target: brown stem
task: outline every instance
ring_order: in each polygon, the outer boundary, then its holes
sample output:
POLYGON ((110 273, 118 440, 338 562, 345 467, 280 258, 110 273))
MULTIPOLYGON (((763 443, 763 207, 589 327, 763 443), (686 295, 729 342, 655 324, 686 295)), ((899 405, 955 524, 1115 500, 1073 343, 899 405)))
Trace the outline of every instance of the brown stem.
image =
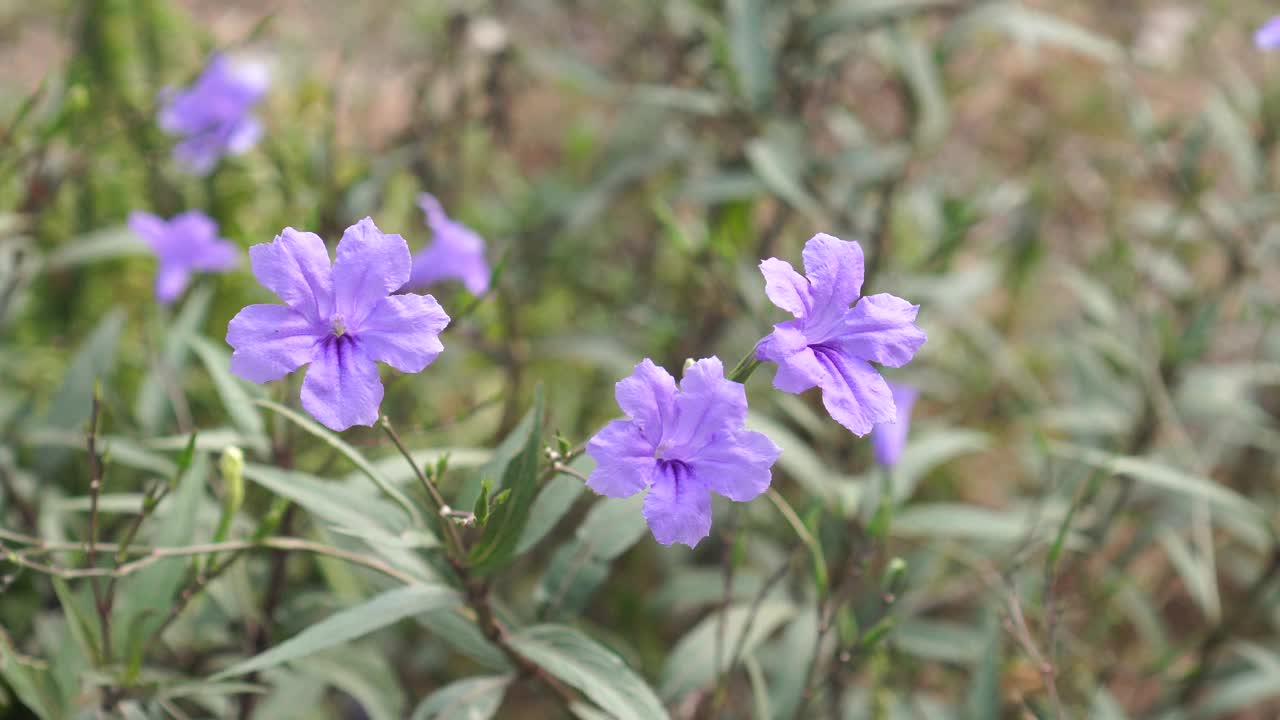
MULTIPOLYGON (((90 513, 85 565, 88 569, 95 566, 97 558, 97 540, 99 525, 99 498, 103 481, 103 468, 97 452, 97 439, 100 415, 100 390, 95 387, 92 398, 87 441, 88 461, 90 465, 90 513)), ((108 595, 104 593, 95 577, 91 582, 95 606, 99 619, 99 626, 101 637, 102 660, 105 664, 111 660, 110 627, 110 605, 108 595)))

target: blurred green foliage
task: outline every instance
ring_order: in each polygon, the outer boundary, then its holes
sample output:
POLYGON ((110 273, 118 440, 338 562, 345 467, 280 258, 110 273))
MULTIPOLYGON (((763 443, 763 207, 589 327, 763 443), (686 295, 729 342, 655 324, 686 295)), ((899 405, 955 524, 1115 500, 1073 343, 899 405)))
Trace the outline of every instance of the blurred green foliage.
POLYGON ((96 0, 0 6, 0 631, 0 712, 7 717, 496 717, 1265 718, 1280 714, 1280 483, 1280 338, 1272 330, 1280 288, 1276 156, 1280 125, 1280 60, 1253 49, 1251 32, 1268 14, 1266 2, 936 0, 276 3, 269 12, 251 3, 96 0), (572 451, 617 412, 611 386, 645 356, 675 372, 688 357, 741 358, 779 317, 754 266, 770 255, 797 261, 802 242, 819 230, 864 243, 868 289, 918 301, 929 341, 912 365, 889 376, 922 388, 908 451, 885 483, 866 445, 826 417, 816 396, 773 392, 763 367, 748 385, 753 424, 784 448, 770 496, 739 507, 717 501, 714 534, 692 551, 654 544, 633 500, 602 500, 581 487, 591 462, 572 451), (387 414, 416 464, 409 466, 378 427, 331 435, 295 412, 297 378, 259 388, 229 375, 225 324, 245 304, 271 300, 247 272, 204 277, 170 310, 152 302, 153 261, 122 225, 129 211, 203 209, 244 249, 292 225, 330 240, 365 214, 418 248, 429 239, 413 198, 427 190, 489 241, 499 283, 484 299, 447 285, 433 290, 453 317, 440 361, 416 377, 385 372, 387 414), (154 120, 159 92, 192 80, 214 48, 266 61, 273 71, 262 143, 203 180, 181 174, 154 120), (445 517, 421 521, 378 492, 384 486, 431 510, 415 476, 426 468, 465 522, 456 525, 477 570, 462 583, 446 559, 445 517), (244 450, 243 489, 228 488, 216 462, 229 445, 244 450))

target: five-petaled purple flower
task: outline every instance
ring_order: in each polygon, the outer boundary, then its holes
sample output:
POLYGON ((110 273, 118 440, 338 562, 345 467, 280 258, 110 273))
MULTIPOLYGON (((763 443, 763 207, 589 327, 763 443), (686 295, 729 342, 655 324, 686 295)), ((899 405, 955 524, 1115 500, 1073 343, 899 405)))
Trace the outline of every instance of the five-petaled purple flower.
POLYGON ((445 279, 458 279, 474 295, 480 295, 488 289, 490 278, 490 268, 485 258, 485 241, 470 228, 448 217, 439 201, 432 194, 424 193, 419 196, 419 206, 424 211, 427 223, 433 234, 432 243, 414 255, 412 269, 406 289, 420 288, 445 279))
POLYGON ((1280 49, 1280 16, 1275 16, 1262 25, 1256 32, 1254 38, 1255 46, 1262 50, 1275 50, 1280 49))
POLYGON ((872 430, 871 439, 876 462, 884 467, 892 467, 898 463, 905 445, 910 427, 912 409, 918 397, 918 391, 912 386, 889 382, 889 385, 896 410, 897 420, 891 423, 879 423, 872 430))
POLYGON ((678 392, 674 378, 647 358, 636 366, 634 374, 616 384, 616 400, 629 419, 612 421, 589 441, 586 452, 598 462, 587 483, 595 492, 612 497, 627 497, 649 488, 642 510, 657 542, 668 545, 678 541, 691 547, 709 534, 712 519, 711 491, 738 502, 749 501, 765 491, 771 482, 771 468, 782 450, 762 433, 741 429, 748 411, 744 385, 725 379, 720 359, 712 357, 694 362, 685 372, 678 392))
POLYGON ((261 66, 252 64, 237 64, 223 55, 214 55, 198 79, 188 88, 179 91, 167 90, 161 96, 163 105, 158 115, 158 124, 165 131, 183 138, 173 149, 175 159, 196 174, 204 175, 212 170, 223 155, 244 153, 256 143, 262 131, 259 121, 250 114, 253 107, 262 99, 268 84, 266 72, 261 66))
POLYGON ((310 362, 301 390, 302 406, 326 427, 341 431, 353 425, 372 425, 378 419, 383 390, 375 360, 407 373, 421 372, 444 349, 438 337, 450 319, 432 295, 391 295, 407 281, 411 261, 407 244, 400 235, 382 233, 369 217, 346 229, 331 267, 325 243, 315 234, 286 228, 270 243, 249 248, 253 272, 259 281, 283 300, 285 305, 261 304, 246 307, 230 321, 226 341, 235 349, 230 364, 234 375, 258 383, 276 380, 310 362))
POLYGON ((239 254, 234 243, 219 237, 217 223, 200 211, 184 212, 167 221, 149 213, 136 211, 129 214, 128 227, 143 239, 157 257, 158 263, 155 284, 156 299, 163 304, 169 304, 178 298, 188 285, 195 270, 220 272, 230 270, 238 264, 239 254))
POLYGON ((927 337, 914 323, 919 307, 891 294, 880 294, 859 298, 864 272, 863 252, 858 244, 820 233, 807 241, 803 254, 806 276, 799 275, 788 262, 773 257, 759 264, 766 281, 766 294, 775 305, 793 314, 795 319, 781 323, 757 345, 756 358, 779 364, 773 385, 784 392, 799 393, 818 385, 822 390, 823 403, 830 415, 856 435, 865 435, 877 424, 896 420, 891 390, 870 362, 897 368, 909 362, 927 337))

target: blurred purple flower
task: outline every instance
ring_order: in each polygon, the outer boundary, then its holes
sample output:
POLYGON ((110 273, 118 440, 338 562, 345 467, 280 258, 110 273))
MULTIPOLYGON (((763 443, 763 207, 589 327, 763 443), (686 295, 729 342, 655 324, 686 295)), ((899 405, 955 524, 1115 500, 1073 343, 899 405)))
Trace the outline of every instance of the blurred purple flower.
POLYGON ((762 433, 741 429, 748 411, 744 385, 725 379, 720 359, 714 357, 695 362, 686 370, 678 392, 674 378, 647 358, 636 366, 634 374, 616 384, 616 400, 629 419, 612 421, 589 441, 586 452, 598 462, 587 483, 593 491, 611 497, 628 497, 649 487, 642 512, 656 540, 667 546, 676 541, 692 547, 709 534, 712 519, 711 491, 737 502, 749 501, 765 491, 771 482, 771 467, 782 451, 762 433))
POLYGON ((161 94, 162 107, 158 115, 158 125, 168 133, 183 136, 173 150, 175 160, 200 176, 209 173, 223 155, 243 153, 253 146, 261 136, 261 123, 249 113, 265 94, 268 83, 266 72, 259 64, 235 64, 224 55, 214 55, 200 77, 188 88, 176 91, 169 89, 161 94))
POLYGON ((830 415, 856 435, 866 435, 876 424, 895 421, 895 407, 889 388, 870 361, 896 368, 908 363, 927 337, 914 323, 919 307, 890 294, 880 294, 859 298, 864 272, 863 252, 858 244, 820 233, 807 241, 803 254, 806 276, 799 275, 788 262, 773 257, 759 264, 766 281, 766 294, 775 305, 794 314, 795 319, 781 323, 757 345, 756 358, 779 364, 773 385, 784 392, 800 393, 815 386, 822 388, 823 403, 830 415))
POLYGON ((896 411, 897 421, 889 423, 878 423, 872 430, 871 439, 876 462, 885 467, 891 467, 897 464, 905 446, 910 426, 912 409, 918 397, 918 391, 913 387, 896 383, 888 383, 896 411))
POLYGON ((485 241, 476 233, 464 225, 449 218, 438 200, 432 194, 424 193, 419 196, 419 205, 424 212, 433 236, 432 243, 415 254, 409 280, 405 289, 420 288, 444 279, 458 279, 474 295, 480 295, 488 289, 491 270, 485 258, 485 241))
POLYGON ((1275 16, 1262 25, 1256 32, 1254 38, 1255 46, 1262 50, 1275 50, 1280 49, 1280 16, 1275 16))
POLYGON ((219 237, 217 223, 200 211, 184 212, 167 221, 150 213, 135 211, 128 216, 128 225, 132 231, 143 239, 157 257, 158 263, 155 284, 156 300, 163 304, 170 304, 179 297, 188 285, 195 271, 223 272, 233 268, 239 263, 239 253, 234 243, 219 237))
POLYGON ((287 228, 271 243, 250 247, 250 257, 256 278, 286 303, 248 305, 230 321, 226 340, 234 349, 230 370, 239 377, 259 383, 277 380, 310 362, 301 390, 302 407, 324 425, 336 431, 376 422, 383 391, 375 361, 381 361, 405 373, 419 373, 444 350, 438 336, 450 319, 432 295, 390 295, 407 280, 411 261, 407 245, 400 235, 381 233, 369 217, 345 230, 332 266, 324 243, 317 235, 287 228))

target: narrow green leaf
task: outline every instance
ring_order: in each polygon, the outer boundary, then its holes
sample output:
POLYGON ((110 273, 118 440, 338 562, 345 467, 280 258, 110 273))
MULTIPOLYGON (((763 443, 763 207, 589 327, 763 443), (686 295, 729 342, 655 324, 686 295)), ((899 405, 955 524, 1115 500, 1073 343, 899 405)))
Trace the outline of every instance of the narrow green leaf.
POLYGON ((472 549, 469 560, 474 570, 482 574, 492 571, 512 557, 528 520, 537 488, 539 459, 541 451, 541 427, 543 408, 543 392, 540 385, 536 391, 530 427, 523 451, 509 463, 503 476, 502 490, 511 492, 510 498, 495 509, 482 537, 472 549))
POLYGON ((754 609, 750 603, 743 603, 730 607, 723 620, 724 634, 723 652, 719 656, 720 666, 715 666, 717 638, 721 624, 721 612, 708 614, 675 645, 668 657, 659 687, 664 698, 675 698, 687 692, 711 685, 719 675, 728 670, 733 650, 742 642, 742 658, 748 656, 781 625, 794 615, 795 607, 790 602, 767 600, 754 609))
POLYGON ((195 333, 206 317, 212 295, 211 289, 207 286, 199 286, 191 293, 170 326, 166 328, 159 357, 152 359, 150 370, 143 380, 135 401, 134 414, 142 428, 151 436, 160 430, 168 407, 170 391, 181 392, 186 385, 182 381, 182 372, 186 363, 188 350, 187 337, 195 333))
POLYGON ((211 679, 219 680, 265 669, 305 657, 348 642, 418 614, 450 607, 460 602, 455 592, 441 586, 416 585, 394 589, 381 594, 358 606, 341 611, 311 626, 292 638, 258 655, 238 663, 215 674, 211 679))
POLYGON ((661 720, 669 717, 662 703, 645 682, 615 654, 575 629, 563 625, 545 624, 520 629, 510 636, 510 643, 517 652, 567 684, 577 689, 593 702, 620 720, 661 720))
POLYGON ((414 711, 410 720, 489 720, 497 711, 512 680, 511 675, 499 675, 468 678, 454 682, 439 689, 424 698, 414 711))
POLYGON ((94 232, 76 239, 64 245, 47 257, 44 266, 45 271, 65 270, 76 266, 125 257, 147 255, 150 251, 146 244, 128 228, 118 227, 94 232))
POLYGON ((764 108, 771 99, 774 85, 771 50, 765 41, 764 26, 764 16, 766 4, 763 0, 727 0, 727 24, 729 55, 740 90, 751 108, 757 110, 764 108))
POLYGON ((253 404, 257 392, 248 388, 257 388, 229 374, 230 354, 223 348, 199 335, 192 333, 186 338, 191 348, 204 366, 214 384, 215 389, 235 427, 248 437, 259 439, 265 446, 265 425, 260 414, 253 404))

